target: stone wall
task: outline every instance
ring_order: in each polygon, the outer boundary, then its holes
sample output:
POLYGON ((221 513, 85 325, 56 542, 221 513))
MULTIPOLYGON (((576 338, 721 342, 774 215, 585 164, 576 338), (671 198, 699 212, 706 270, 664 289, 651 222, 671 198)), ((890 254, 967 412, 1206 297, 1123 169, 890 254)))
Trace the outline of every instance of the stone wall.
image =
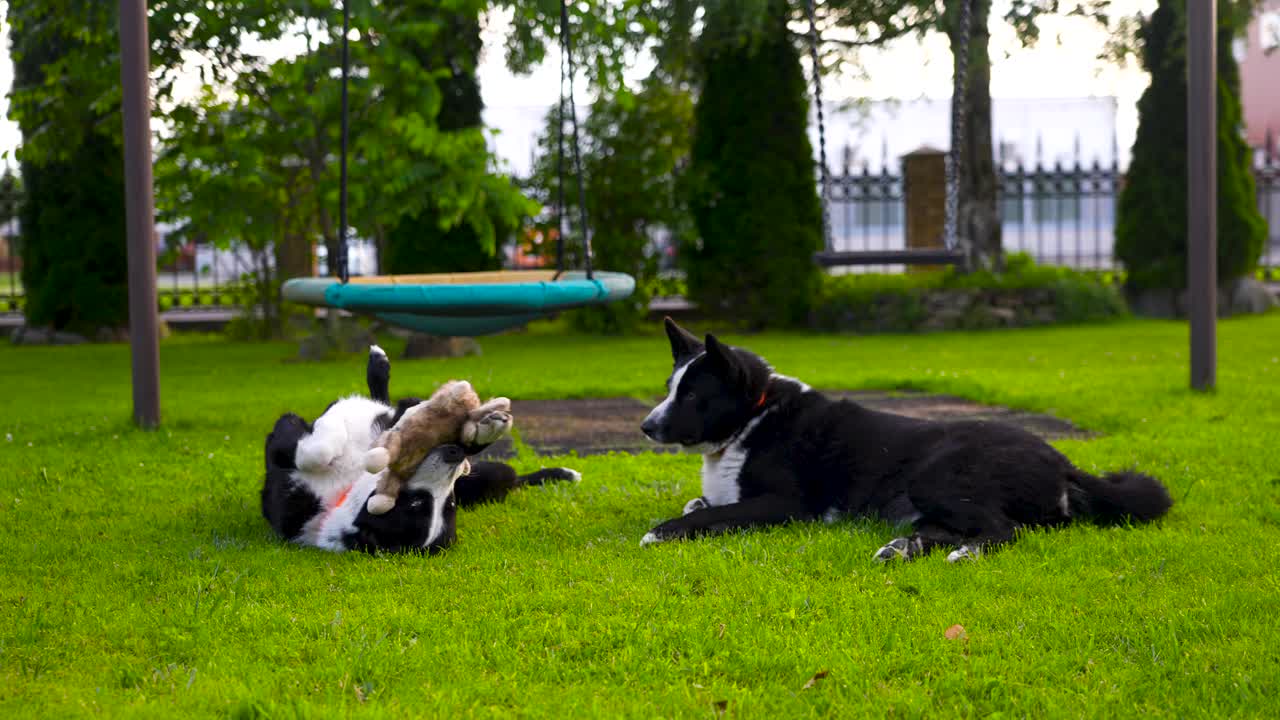
POLYGON ((850 293, 826 297, 811 313, 811 327, 831 331, 874 332, 920 332, 1024 327, 1106 320, 1127 315, 1124 300, 1116 289, 1104 286, 1063 283, 1052 286, 1012 289, 921 289, 872 293, 850 293))

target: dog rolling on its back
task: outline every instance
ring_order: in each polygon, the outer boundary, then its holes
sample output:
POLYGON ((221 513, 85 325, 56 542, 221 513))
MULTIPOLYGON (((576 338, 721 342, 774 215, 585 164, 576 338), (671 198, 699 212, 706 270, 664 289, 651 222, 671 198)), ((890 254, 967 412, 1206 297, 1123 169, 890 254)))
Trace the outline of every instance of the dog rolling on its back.
POLYGON ((364 456, 381 432, 394 425, 404 413, 422 400, 408 397, 392 406, 389 395, 390 363, 384 352, 374 345, 366 368, 370 397, 353 396, 334 401, 312 425, 296 414, 280 416, 265 442, 265 478, 261 493, 262 513, 274 531, 284 540, 334 551, 437 553, 456 541, 456 509, 501 500, 518 487, 581 479, 576 471, 566 468, 549 468, 522 475, 505 463, 468 460, 509 431, 512 417, 504 411, 495 422, 480 422, 483 431, 470 446, 447 444, 433 448, 407 482, 393 509, 381 515, 368 512, 366 500, 375 492, 378 476, 364 471, 364 456))

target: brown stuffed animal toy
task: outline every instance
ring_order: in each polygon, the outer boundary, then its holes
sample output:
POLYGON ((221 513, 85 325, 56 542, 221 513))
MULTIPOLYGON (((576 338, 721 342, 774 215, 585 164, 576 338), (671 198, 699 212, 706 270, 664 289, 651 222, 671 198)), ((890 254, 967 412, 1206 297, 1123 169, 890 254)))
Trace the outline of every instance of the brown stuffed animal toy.
POLYGON ((465 445, 487 444, 496 440, 511 428, 510 401, 502 396, 483 403, 467 381, 449 381, 437 390, 429 399, 406 410, 394 426, 383 432, 365 456, 365 471, 376 474, 386 470, 378 480, 374 493, 369 498, 366 507, 371 514, 384 514, 394 507, 402 485, 409 480, 430 451, 441 444, 454 443, 465 445))

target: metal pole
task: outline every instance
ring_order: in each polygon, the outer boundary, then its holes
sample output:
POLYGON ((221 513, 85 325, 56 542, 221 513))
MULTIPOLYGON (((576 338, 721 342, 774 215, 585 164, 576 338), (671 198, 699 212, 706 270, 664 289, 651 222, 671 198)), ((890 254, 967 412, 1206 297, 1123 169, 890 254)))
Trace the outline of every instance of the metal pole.
POLYGON ((132 388, 135 423, 149 430, 158 426, 160 419, 157 291, 150 120, 149 71, 149 50, 146 0, 120 0, 120 32, 123 96, 124 154, 128 248, 130 343, 132 358, 132 388))
POLYGON ((1216 384, 1216 234, 1217 230, 1216 99, 1217 92, 1216 43, 1216 0, 1191 0, 1187 5, 1188 127, 1188 268, 1191 374, 1191 387, 1196 390, 1212 390, 1216 384))

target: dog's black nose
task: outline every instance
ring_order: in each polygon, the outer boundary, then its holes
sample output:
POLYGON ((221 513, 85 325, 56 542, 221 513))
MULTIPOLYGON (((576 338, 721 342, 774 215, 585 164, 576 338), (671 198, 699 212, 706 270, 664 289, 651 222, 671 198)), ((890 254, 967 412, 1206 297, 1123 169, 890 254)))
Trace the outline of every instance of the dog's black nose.
POLYGON ((655 434, 657 431, 658 424, 653 417, 648 417, 641 423, 641 429, 645 436, 656 440, 655 434))

